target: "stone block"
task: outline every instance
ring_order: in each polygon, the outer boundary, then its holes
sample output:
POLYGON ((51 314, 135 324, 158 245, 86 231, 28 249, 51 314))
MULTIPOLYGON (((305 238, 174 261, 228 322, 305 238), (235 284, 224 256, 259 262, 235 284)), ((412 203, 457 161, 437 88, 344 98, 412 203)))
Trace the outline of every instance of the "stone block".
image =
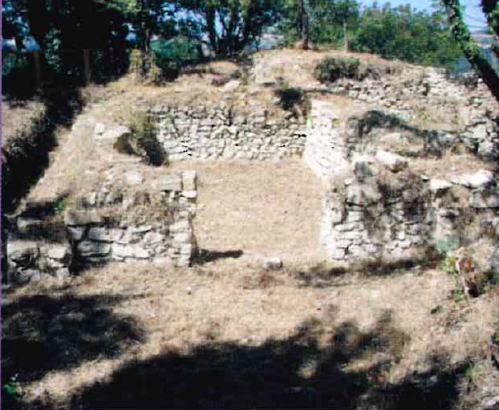
POLYGON ((86 228, 84 227, 68 227, 67 230, 71 239, 75 241, 78 241, 82 239, 84 235, 86 228))
POLYGON ((87 239, 104 242, 111 242, 114 240, 114 236, 112 231, 108 228, 100 227, 93 227, 91 228, 90 228, 87 235, 87 239))
POLYGON ((27 234, 32 233, 39 232, 43 231, 44 227, 44 223, 43 220, 39 220, 39 219, 19 217, 18 219, 17 217, 17 228, 19 232, 20 233, 27 234))
POLYGON ((39 257, 40 253, 39 245, 33 241, 18 240, 16 241, 8 241, 6 248, 7 254, 7 258, 18 265, 23 265, 32 261, 39 257))
POLYGON ((496 184, 496 179, 495 181, 494 175, 491 171, 482 169, 472 174, 466 174, 455 177, 451 179, 452 182, 472 188, 480 188, 485 187, 488 185, 496 184))
POLYGON ((64 221, 66 225, 71 226, 78 226, 94 224, 100 224, 104 221, 102 219, 95 210, 75 209, 68 209, 65 213, 64 217, 64 221))
POLYGON ((159 178, 159 179, 153 182, 153 189, 160 191, 182 191, 182 180, 180 176, 176 175, 168 175, 159 178))
POLYGON ((62 262, 70 260, 72 255, 69 245, 55 244, 46 245, 43 249, 43 253, 50 258, 62 262))
POLYGON ((282 268, 283 267, 283 263, 281 259, 277 257, 273 257, 269 258, 265 258, 263 262, 264 268, 264 269, 269 270, 278 270, 282 268))
POLYGON ((436 193, 450 188, 452 187, 452 183, 446 180, 436 179, 431 179, 430 182, 430 190, 432 193, 436 193))
POLYGON ((184 171, 182 176, 183 184, 183 189, 188 191, 192 191, 197 189, 197 181, 198 175, 197 171, 191 171, 184 171))
POLYGON ((113 257, 123 258, 128 258, 147 259, 150 255, 150 251, 141 247, 137 246, 129 245, 121 245, 116 243, 112 245, 112 253, 113 257))
POLYGON ((101 135, 97 134, 96 135, 96 139, 101 140, 109 140, 113 141, 123 137, 131 134, 131 130, 128 127, 124 126, 118 126, 109 130, 101 135))
POLYGON ((403 157, 399 155, 391 153, 387 151, 379 150, 376 154, 376 159, 387 168, 393 172, 397 172, 405 169, 408 165, 408 161, 403 157))
POLYGON ((111 245, 107 243, 84 240, 77 245, 77 250, 79 254, 83 257, 108 255, 111 249, 111 245))

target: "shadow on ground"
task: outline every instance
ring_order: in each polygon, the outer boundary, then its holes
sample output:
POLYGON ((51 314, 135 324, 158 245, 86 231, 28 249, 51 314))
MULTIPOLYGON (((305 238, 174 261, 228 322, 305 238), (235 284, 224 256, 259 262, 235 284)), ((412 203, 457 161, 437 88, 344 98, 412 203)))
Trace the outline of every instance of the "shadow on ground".
POLYGON ((358 273, 366 277, 392 277, 398 274, 405 274, 411 270, 417 271, 434 268, 441 260, 443 257, 435 252, 429 252, 422 257, 402 258, 394 260, 389 260, 381 258, 372 260, 360 260, 347 267, 342 266, 330 267, 328 264, 320 263, 306 270, 292 271, 290 275, 297 280, 300 287, 307 287, 324 288, 341 285, 353 273, 358 273))
POLYGON ((2 408, 16 409, 13 397, 5 393, 5 385, 18 373, 18 381, 29 382, 40 380, 49 372, 69 370, 91 360, 117 357, 133 343, 144 341, 144 333, 132 317, 114 315, 109 308, 127 301, 130 297, 98 295, 94 296, 36 296, 24 296, 12 301, 4 298, 2 309, 2 367, 1 371, 2 381, 2 408))
POLYGON ((217 251, 205 249, 200 249, 197 256, 194 258, 193 263, 195 265, 202 265, 221 259, 226 259, 230 258, 235 259, 239 258, 245 253, 241 250, 217 251))
POLYGON ((252 346, 229 342, 214 342, 196 346, 186 354, 166 350, 157 356, 147 360, 127 363, 112 375, 109 382, 88 386, 72 398, 70 409, 94 409, 223 408, 290 408, 416 410, 451 409, 459 396, 458 383, 465 366, 449 364, 444 354, 430 358, 431 366, 424 374, 415 374, 395 385, 391 385, 383 377, 400 354, 410 337, 394 327, 388 311, 371 331, 363 332, 353 323, 342 323, 329 330, 314 320, 306 321, 286 340, 269 339, 260 345, 252 346), (380 358, 367 368, 347 368, 352 361, 377 354, 380 358), (326 344, 322 346, 318 339, 326 335, 326 344))
POLYGON ((19 135, 15 137, 15 143, 8 144, 8 149, 2 148, 2 212, 12 212, 18 204, 20 199, 25 196, 31 186, 35 184, 43 174, 44 170, 49 166, 50 160, 49 153, 57 146, 56 131, 58 126, 69 126, 84 106, 84 102, 80 90, 74 87, 65 89, 61 88, 50 90, 43 90, 38 97, 46 105, 46 115, 40 119, 27 130, 25 135, 19 135))

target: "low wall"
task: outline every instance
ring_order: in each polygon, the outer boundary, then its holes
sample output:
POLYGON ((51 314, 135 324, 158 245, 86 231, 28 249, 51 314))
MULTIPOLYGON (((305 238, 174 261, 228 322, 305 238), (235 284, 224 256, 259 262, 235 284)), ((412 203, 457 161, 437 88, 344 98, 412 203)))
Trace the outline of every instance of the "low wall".
POLYGON ((26 210, 12 219, 6 247, 9 278, 18 281, 26 281, 47 274, 58 276, 67 276, 71 270, 83 265, 107 263, 111 261, 126 262, 132 260, 148 260, 161 263, 172 263, 178 266, 188 266, 198 249, 192 222, 196 211, 197 189, 197 174, 194 170, 164 175, 155 180, 150 186, 128 192, 91 192, 76 199, 65 212, 63 217, 44 216, 36 209, 51 209, 54 204, 38 204, 34 206, 28 206, 26 210))
POLYGON ((202 106, 190 108, 177 108, 160 105, 156 106, 152 111, 158 125, 158 132, 157 137, 171 161, 191 159, 197 160, 218 159, 222 158, 227 159, 260 160, 279 159, 291 156, 301 156, 305 145, 306 136, 302 125, 287 121, 280 122, 270 119, 265 109, 248 114, 239 113, 229 106, 222 104, 214 104, 208 107, 202 106))
POLYGON ((480 171, 476 173, 457 177, 454 181, 430 180, 415 174, 407 168, 394 171, 389 169, 374 158, 364 158, 354 161, 353 170, 349 177, 341 181, 331 181, 330 186, 325 196, 321 229, 321 243, 327 247, 331 259, 344 261, 385 257, 390 258, 407 258, 451 237, 456 239, 463 245, 477 240, 493 230, 498 221, 499 195, 498 185, 489 171, 480 171))

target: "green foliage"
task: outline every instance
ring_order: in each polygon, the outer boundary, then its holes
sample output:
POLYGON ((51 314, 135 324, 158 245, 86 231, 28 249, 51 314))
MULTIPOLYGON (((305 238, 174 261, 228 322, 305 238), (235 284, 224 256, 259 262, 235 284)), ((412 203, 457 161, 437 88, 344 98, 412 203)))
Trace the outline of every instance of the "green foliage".
MULTIPOLYGON (((309 16, 309 33, 310 41, 314 44, 329 44, 338 45, 343 42, 344 33, 342 28, 345 22, 349 28, 357 26, 360 13, 360 3, 355 0, 309 0, 304 2, 309 16)), ((285 2, 284 15, 278 26, 280 32, 284 37, 284 44, 287 45, 293 44, 301 38, 302 31, 300 15, 296 0, 289 0, 285 2)))
POLYGON ((176 0, 172 2, 176 8, 177 32, 193 41, 199 46, 204 45, 209 47, 212 53, 218 56, 232 55, 240 52, 260 38, 266 28, 275 24, 281 16, 283 0, 210 0, 206 1, 176 0))
POLYGON ((131 130, 131 134, 123 136, 115 143, 114 148, 120 152, 132 155, 140 156, 146 159, 149 164, 156 166, 167 165, 167 158, 160 143, 157 139, 156 134, 156 125, 152 116, 145 111, 135 110, 128 110, 117 119, 128 126, 131 130))
POLYGON ((275 90, 275 93, 280 99, 279 103, 284 110, 292 110, 295 106, 304 104, 305 100, 304 91, 300 88, 290 87, 286 87, 275 90))
POLYGON ((60 215, 63 213, 67 206, 69 201, 67 197, 63 198, 61 198, 56 201, 53 206, 54 212, 56 215, 60 215))
POLYGON ((413 63, 428 65, 449 67, 455 65, 461 53, 450 33, 447 21, 443 13, 439 11, 434 12, 430 14, 426 12, 415 12, 408 6, 401 6, 393 9, 389 3, 382 7, 373 6, 364 10, 359 20, 358 28, 350 42, 350 50, 355 51, 373 53, 387 59, 397 59, 413 63))
POLYGON ((460 244, 459 237, 455 235, 448 235, 446 238, 441 240, 437 241, 436 247, 437 251, 440 255, 446 255, 449 253, 458 249, 460 244))
POLYGON ((21 385, 18 381, 18 374, 16 374, 10 378, 10 381, 3 386, 3 390, 9 395, 15 399, 19 399, 21 397, 22 393, 21 385))
POLYGON ((330 83, 335 81, 340 78, 357 78, 360 63, 358 59, 347 57, 325 57, 316 67, 314 73, 316 79, 323 83, 330 83))
MULTIPOLYGON (((470 30, 465 23, 463 17, 462 8, 459 0, 441 0, 445 6, 449 18, 451 31, 454 37, 470 64, 479 74, 495 98, 499 101, 499 75, 492 67, 488 60, 486 59, 478 46, 471 36, 470 30)), ((499 4, 498 0, 482 1, 482 10, 487 18, 488 27, 499 37, 499 4)), ((498 54, 497 45, 493 52, 498 54)))

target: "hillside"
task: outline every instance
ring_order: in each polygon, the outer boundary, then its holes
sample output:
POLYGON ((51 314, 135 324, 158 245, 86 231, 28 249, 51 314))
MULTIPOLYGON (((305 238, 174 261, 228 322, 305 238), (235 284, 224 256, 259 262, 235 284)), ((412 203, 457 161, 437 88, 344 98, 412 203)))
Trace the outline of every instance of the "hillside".
MULTIPOLYGON (((382 258, 351 263, 332 260, 321 239, 328 192, 351 177, 320 178, 303 160, 313 125, 314 106, 327 107, 342 137, 363 129, 358 145, 363 150, 351 160, 361 164, 369 153, 383 148, 404 157, 412 171, 428 180, 446 180, 480 171, 497 178, 497 107, 481 84, 468 86, 447 80, 438 70, 384 60, 368 55, 348 55, 360 59, 363 79, 342 79, 328 85, 317 80, 313 70, 325 56, 345 56, 341 53, 274 49, 231 61, 218 61, 188 69, 176 81, 158 88, 134 83, 133 74, 105 86, 82 90, 87 104, 74 118, 70 127, 57 129, 57 147, 51 152, 49 166, 8 217, 11 228, 6 248, 19 255, 10 277, 26 283, 5 283, 2 292, 2 384, 9 382, 21 393, 17 401, 4 391, 2 397, 13 409, 74 408, 255 408, 430 409, 467 409, 490 410, 499 408, 499 372, 496 362, 499 296, 496 273, 472 299, 466 299, 458 275, 445 272, 454 254, 425 253, 416 258, 393 261, 382 258), (133 156, 116 149, 136 120, 146 116, 155 120, 157 139, 166 150, 169 165, 151 166, 142 151, 133 156), (148 242, 147 254, 162 255, 154 239, 165 235, 164 226, 186 241, 174 257, 143 257, 137 247, 148 242), (173 224, 164 213, 158 221, 154 190, 161 185, 172 204, 180 209, 173 224), (64 252, 55 275, 44 274, 43 266, 28 264, 55 250, 64 252), (67 229, 64 238, 49 235, 38 245, 28 228, 67 229), (90 242, 88 263, 74 268, 68 252, 82 251, 83 237, 90 242), (87 225, 70 222, 72 208, 93 218, 87 225), (185 246, 194 249, 190 266, 173 266, 183 258, 185 246), (197 172, 197 183, 186 179, 192 169, 197 172), (191 230, 173 232, 183 222, 191 230), (123 239, 132 232, 138 239, 123 239)), ((484 222, 489 233, 466 245, 475 262, 489 272, 497 243, 498 219, 492 217, 484 222)), ((7 107, 3 114, 13 119, 3 133, 25 138, 18 125, 31 108, 7 107)))

